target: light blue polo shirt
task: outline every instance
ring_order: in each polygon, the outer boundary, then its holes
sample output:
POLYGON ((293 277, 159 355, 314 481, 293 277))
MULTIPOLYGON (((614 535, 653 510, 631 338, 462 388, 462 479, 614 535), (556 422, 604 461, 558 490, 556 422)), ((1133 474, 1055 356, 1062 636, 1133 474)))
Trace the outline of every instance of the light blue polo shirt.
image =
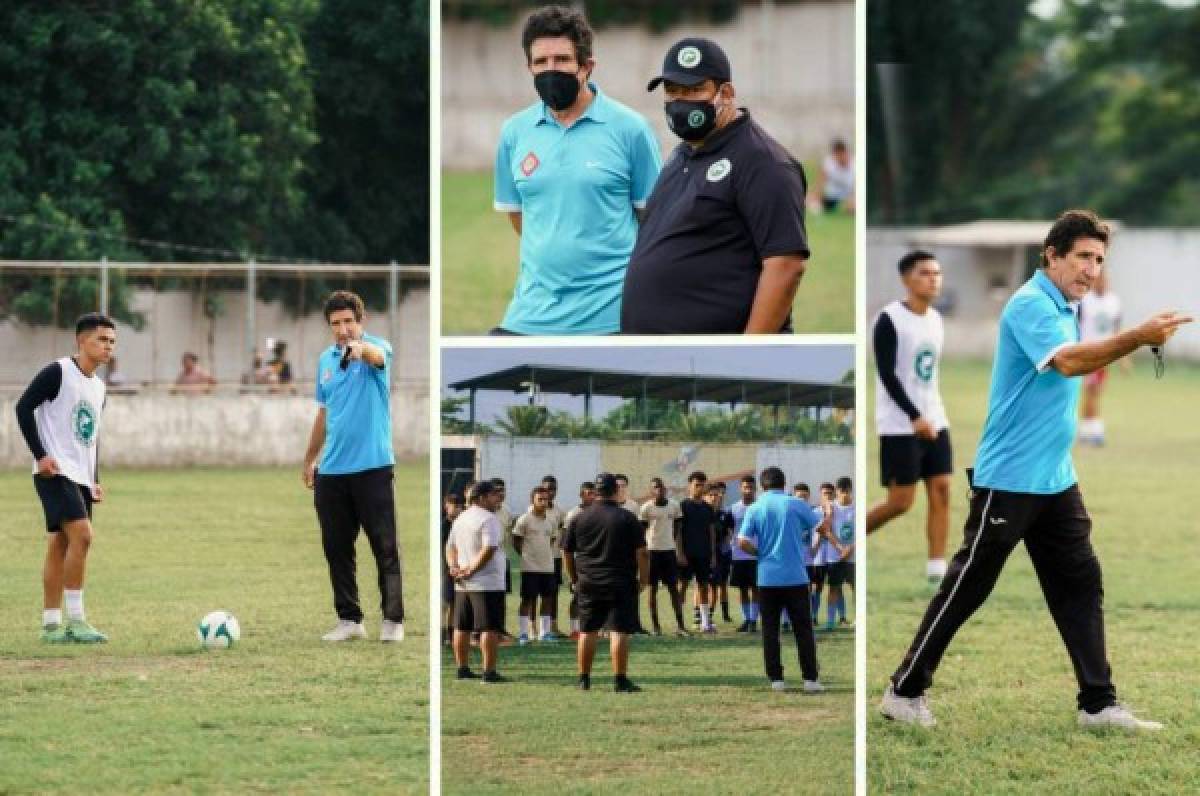
POLYGON ((1080 341, 1077 311, 1041 268, 1013 295, 1002 312, 990 388, 988 413, 976 458, 974 481, 975 487, 1034 494, 1056 494, 1070 487, 1078 481, 1070 452, 1075 437, 1081 378, 1063 376, 1049 364, 1060 348, 1080 341))
POLYGON ((568 128, 561 127, 545 103, 539 102, 509 118, 503 126, 496 154, 494 208, 500 212, 521 212, 520 270, 512 298, 500 326, 519 334, 602 334, 619 332, 621 299, 625 273, 636 239, 638 226, 633 209, 644 207, 662 166, 659 145, 645 118, 589 85, 596 95, 584 113, 568 128))
POLYGON ((810 544, 813 529, 823 521, 823 515, 803 501, 779 490, 769 490, 762 493, 747 509, 738 536, 753 540, 758 550, 757 582, 760 587, 781 587, 807 585, 809 581, 805 563, 805 548, 810 544))
POLYGON ((385 354, 385 366, 376 367, 361 360, 351 361, 345 371, 339 367, 343 351, 336 346, 331 346, 318 357, 316 400, 326 411, 326 436, 323 454, 317 470, 321 475, 342 475, 393 465, 395 461, 392 442, 389 395, 390 371, 393 355, 388 341, 365 333, 361 339, 383 350, 385 354))

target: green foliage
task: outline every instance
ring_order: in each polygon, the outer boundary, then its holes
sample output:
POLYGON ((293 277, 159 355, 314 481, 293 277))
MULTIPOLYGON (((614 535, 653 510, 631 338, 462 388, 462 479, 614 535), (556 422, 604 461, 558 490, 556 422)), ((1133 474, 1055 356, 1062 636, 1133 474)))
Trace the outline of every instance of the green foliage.
POLYGON ((440 407, 440 426, 442 434, 468 434, 478 432, 482 430, 478 423, 476 428, 472 428, 469 420, 463 420, 460 415, 469 402, 469 397, 442 396, 440 407))
MULTIPOLYGON (((669 0, 587 0, 578 4, 559 3, 563 5, 578 5, 594 29, 619 26, 644 25, 653 32, 662 33, 672 27, 687 22, 707 24, 727 24, 737 17, 739 6, 738 0, 701 0, 683 4, 669 0)), ((497 27, 507 27, 528 16, 530 12, 548 4, 539 0, 447 0, 443 4, 442 15, 444 20, 477 21, 497 27)))

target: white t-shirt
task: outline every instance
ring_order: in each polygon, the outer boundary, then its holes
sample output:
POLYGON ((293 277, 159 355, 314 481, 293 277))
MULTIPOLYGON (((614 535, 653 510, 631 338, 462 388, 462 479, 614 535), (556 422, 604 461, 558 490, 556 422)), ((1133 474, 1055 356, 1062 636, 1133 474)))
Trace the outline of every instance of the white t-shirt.
MULTIPOLYGON (((104 405, 106 390, 103 380, 96 375, 85 376, 71 356, 56 360, 61 370, 61 383, 55 400, 42 403, 34 411, 39 438, 48 455, 56 460, 62 475, 78 485, 86 487, 94 492, 97 456, 97 442, 101 426, 101 411, 104 405)), ((33 463, 32 474, 38 474, 37 463, 33 463)))
POLYGON ((499 522, 493 513, 479 506, 469 506, 453 523, 446 548, 453 546, 457 553, 457 563, 461 568, 470 565, 485 547, 496 547, 495 551, 486 564, 469 578, 455 580, 455 589, 462 591, 505 591, 506 555, 501 544, 502 533, 499 522))
MULTIPOLYGON (((855 507, 854 503, 844 506, 835 502, 833 509, 831 524, 831 531, 836 536, 843 547, 855 543, 855 507)), ((855 559, 855 552, 844 560, 852 563, 855 559)))
POLYGON ((512 531, 513 537, 523 539, 520 555, 522 572, 549 573, 554 572, 554 549, 557 545, 557 528, 554 524, 554 520, 548 514, 541 517, 532 512, 528 512, 517 519, 512 531))
POLYGON ((646 534, 647 548, 652 551, 675 551, 674 532, 674 521, 682 517, 681 509, 677 501, 668 498, 665 505, 659 507, 653 499, 643 504, 635 514, 640 520, 648 523, 646 534))
POLYGON ((852 194, 854 189, 854 167, 853 158, 849 159, 846 165, 842 167, 832 153, 825 156, 822 167, 824 176, 823 199, 844 200, 852 194))
MULTIPOLYGON (((940 392, 938 372, 944 339, 943 321, 939 312, 930 306, 923 315, 914 314, 902 301, 893 301, 882 310, 880 315, 887 315, 895 329, 897 341, 895 367, 895 374, 909 399, 924 418, 938 431, 948 427, 948 420, 940 392)), ((911 419, 891 397, 877 373, 876 380, 876 422, 878 435, 911 435, 913 431, 911 419)))
POLYGON ((1085 294, 1080 304, 1080 332, 1082 341, 1089 341, 1103 338, 1113 335, 1118 331, 1121 313, 1121 302, 1115 293, 1109 291, 1102 295, 1091 292, 1085 294))

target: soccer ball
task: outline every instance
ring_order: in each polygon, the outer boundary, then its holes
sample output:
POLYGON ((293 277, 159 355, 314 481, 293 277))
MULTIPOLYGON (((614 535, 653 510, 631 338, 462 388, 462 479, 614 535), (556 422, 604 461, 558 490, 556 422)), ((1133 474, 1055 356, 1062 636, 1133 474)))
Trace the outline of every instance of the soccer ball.
POLYGON ((237 619, 232 614, 225 611, 213 611, 202 618, 197 626, 197 637, 204 648, 226 648, 232 646, 240 637, 240 627, 237 619))

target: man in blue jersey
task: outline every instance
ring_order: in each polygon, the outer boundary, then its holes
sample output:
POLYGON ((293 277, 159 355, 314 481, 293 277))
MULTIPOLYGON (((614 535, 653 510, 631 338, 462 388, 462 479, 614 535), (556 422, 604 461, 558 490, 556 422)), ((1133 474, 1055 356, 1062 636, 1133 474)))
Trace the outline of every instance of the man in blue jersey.
POLYGON ((1080 342, 1077 306, 1104 266, 1110 231, 1092 212, 1068 210, 1054 223, 1043 244, 1041 268, 1010 298, 1001 315, 986 420, 973 471, 967 470, 972 492, 963 542, 930 604, 906 656, 891 678, 880 709, 886 718, 928 727, 936 723, 924 697, 939 663, 956 632, 984 602, 997 581, 1007 557, 1023 539, 1049 609, 1069 654, 1078 684, 1078 723, 1085 728, 1114 727, 1132 731, 1161 729, 1160 723, 1142 720, 1118 703, 1106 655, 1101 568, 1090 541, 1091 525, 1070 454, 1075 435, 1080 378, 1145 346, 1161 347, 1189 317, 1170 312, 1160 313, 1134 328, 1094 341, 1080 342))
POLYGON ((364 306, 360 297, 348 291, 334 291, 323 308, 335 343, 320 354, 317 370, 316 397, 318 408, 305 457, 302 475, 306 487, 315 490, 315 503, 339 621, 323 640, 338 642, 366 637, 355 572, 355 544, 360 528, 367 534, 377 567, 383 619, 379 640, 386 642, 402 641, 404 612, 400 558, 395 525, 390 404, 390 371, 393 351, 388 341, 363 332, 364 306))
POLYGON ((773 690, 782 691, 787 688, 780 656, 779 636, 781 613, 785 608, 791 616, 805 691, 814 693, 824 690, 818 679, 816 646, 809 609, 808 584, 804 549, 810 542, 813 533, 828 530, 828 516, 799 499, 785 493, 786 477, 779 467, 768 467, 760 474, 760 483, 764 491, 747 509, 738 536, 738 544, 744 552, 758 556, 757 577, 762 620, 764 660, 767 675, 773 690))
POLYGON ((622 294, 626 268, 637 236, 638 217, 657 178, 661 163, 660 148, 645 118, 604 94, 591 79, 596 63, 592 55, 593 33, 580 11, 550 5, 531 14, 522 33, 522 44, 539 101, 509 118, 503 126, 495 159, 494 208, 507 214, 520 240, 520 268, 513 296, 496 334, 548 335, 555 334, 610 334, 619 331, 622 294))

